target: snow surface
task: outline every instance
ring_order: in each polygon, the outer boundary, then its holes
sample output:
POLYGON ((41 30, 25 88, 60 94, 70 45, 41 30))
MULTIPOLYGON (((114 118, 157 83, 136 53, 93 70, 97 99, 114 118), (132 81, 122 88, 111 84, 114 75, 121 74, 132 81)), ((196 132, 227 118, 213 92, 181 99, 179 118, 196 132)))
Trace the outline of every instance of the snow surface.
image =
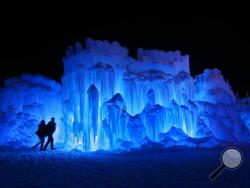
POLYGON ((87 38, 84 48, 79 42, 73 47, 69 47, 63 60, 64 68, 64 73, 62 77, 62 84, 43 76, 37 75, 24 74, 19 77, 7 79, 4 83, 4 87, 0 89, 0 145, 31 146, 38 141, 34 133, 39 122, 43 119, 48 122, 51 117, 55 117, 57 128, 54 136, 55 142, 63 144, 66 149, 81 149, 82 151, 113 150, 124 148, 138 148, 148 140, 153 143, 162 142, 165 147, 175 145, 187 145, 191 147, 215 147, 218 143, 231 142, 250 142, 249 104, 236 98, 229 84, 218 69, 205 69, 203 73, 194 77, 190 75, 188 55, 182 55, 180 51, 174 51, 166 52, 158 50, 148 50, 138 49, 136 59, 129 56, 129 51, 117 42, 100 41, 87 38), (180 137, 186 135, 188 139, 176 141, 170 137, 161 140, 161 135, 168 135, 168 131, 172 132, 177 129, 180 137))
POLYGON ((208 187, 248 188, 250 185, 249 173, 250 163, 246 160, 250 158, 250 152, 241 148, 244 156, 244 161, 242 166, 236 170, 224 170, 214 182, 211 182, 208 177, 220 164, 221 149, 204 150, 177 148, 171 148, 167 150, 153 149, 155 150, 136 150, 132 152, 100 152, 84 153, 80 151, 63 152, 59 150, 43 152, 36 151, 32 151, 28 149, 12 150, 8 150, 0 148, 0 184, 1 188, 24 187, 60 187, 69 188, 108 187, 113 188, 122 187, 126 188, 151 187, 197 187, 201 188, 208 187))

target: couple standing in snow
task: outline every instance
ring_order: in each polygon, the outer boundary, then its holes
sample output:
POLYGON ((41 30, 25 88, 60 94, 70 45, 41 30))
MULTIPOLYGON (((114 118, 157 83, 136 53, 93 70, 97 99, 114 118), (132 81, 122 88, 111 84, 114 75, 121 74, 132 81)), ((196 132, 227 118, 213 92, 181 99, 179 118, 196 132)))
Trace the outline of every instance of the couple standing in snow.
POLYGON ((40 148, 41 152, 42 150, 46 150, 47 147, 50 143, 51 149, 51 150, 55 149, 54 147, 53 140, 54 142, 53 135, 56 129, 56 125, 55 120, 52 116, 50 123, 49 121, 47 125, 46 125, 44 120, 42 120, 38 126, 38 131, 37 129, 36 133, 40 140, 37 144, 32 147, 33 149, 37 147, 40 143, 41 144, 40 148), (48 137, 48 139, 44 147, 43 148, 44 140, 47 135, 48 137))

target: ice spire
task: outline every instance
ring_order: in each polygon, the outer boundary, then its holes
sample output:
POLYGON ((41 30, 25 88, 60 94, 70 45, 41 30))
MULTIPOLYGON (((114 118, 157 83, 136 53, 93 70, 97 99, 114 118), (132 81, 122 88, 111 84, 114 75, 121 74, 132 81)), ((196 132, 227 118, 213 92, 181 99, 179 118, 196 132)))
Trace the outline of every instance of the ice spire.
POLYGON ((97 137, 98 121, 98 111, 99 97, 99 93, 95 86, 95 85, 92 84, 89 88, 87 92, 88 92, 88 107, 89 121, 88 121, 90 129, 93 129, 93 139, 95 142, 96 135, 97 137))

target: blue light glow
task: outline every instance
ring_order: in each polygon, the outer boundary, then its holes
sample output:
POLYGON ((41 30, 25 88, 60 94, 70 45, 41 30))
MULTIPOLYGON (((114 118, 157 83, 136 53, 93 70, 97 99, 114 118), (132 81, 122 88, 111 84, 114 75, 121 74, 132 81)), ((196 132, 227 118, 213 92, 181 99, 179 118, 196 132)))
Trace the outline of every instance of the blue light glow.
POLYGON ((0 144, 15 141, 24 145, 35 143, 34 133, 38 122, 42 119, 49 120, 52 115, 56 118, 57 128, 55 135, 55 142, 64 144, 65 148, 71 149, 76 148, 86 151, 94 151, 100 149, 111 150, 120 148, 127 144, 134 147, 138 147, 145 142, 146 138, 154 142, 163 142, 168 145, 177 145, 181 143, 188 145, 195 145, 196 141, 200 142, 206 138, 202 146, 213 146, 214 140, 229 140, 249 141, 249 130, 242 121, 240 114, 236 107, 236 100, 229 84, 224 81, 223 77, 217 69, 210 70, 206 69, 203 73, 194 78, 190 75, 189 64, 189 56, 183 55, 178 51, 171 52, 138 49, 137 59, 128 56, 128 50, 116 42, 98 41, 87 39, 85 49, 77 42, 75 48, 71 47, 67 50, 67 56, 63 59, 64 65, 64 73, 62 79, 62 85, 54 81, 41 76, 23 75, 19 78, 12 78, 5 81, 5 87, 1 89, 0 94, 1 109, 0 124, 2 137, 0 144), (185 140, 177 140, 178 135, 185 140))

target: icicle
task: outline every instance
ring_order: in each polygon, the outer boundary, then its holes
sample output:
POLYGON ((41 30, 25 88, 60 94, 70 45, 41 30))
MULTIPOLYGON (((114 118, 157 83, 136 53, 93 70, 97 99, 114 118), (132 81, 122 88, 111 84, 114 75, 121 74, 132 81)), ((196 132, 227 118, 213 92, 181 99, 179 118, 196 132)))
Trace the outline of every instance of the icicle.
POLYGON ((94 85, 92 84, 89 88, 87 92, 88 92, 88 110, 89 124, 88 126, 93 129, 93 134, 94 143, 96 138, 98 129, 98 111, 99 99, 99 95, 98 91, 94 85))

